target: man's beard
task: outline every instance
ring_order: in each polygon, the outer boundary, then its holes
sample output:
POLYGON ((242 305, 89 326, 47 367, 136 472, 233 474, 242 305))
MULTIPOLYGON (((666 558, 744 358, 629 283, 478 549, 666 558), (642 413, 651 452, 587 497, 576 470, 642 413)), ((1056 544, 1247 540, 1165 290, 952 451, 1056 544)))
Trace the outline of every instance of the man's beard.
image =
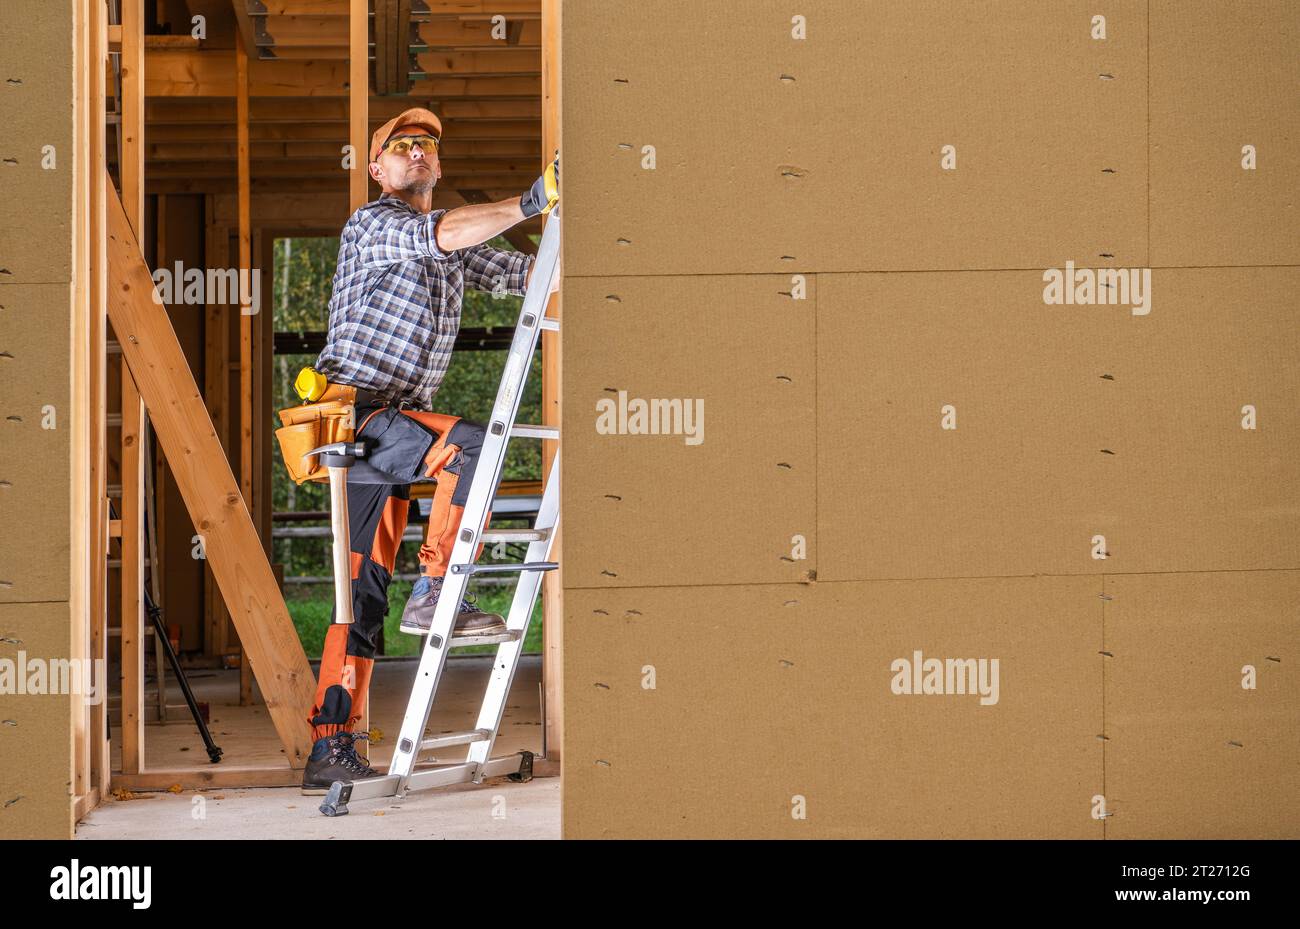
POLYGON ((435 185, 436 179, 430 171, 426 176, 422 178, 417 175, 408 177, 405 182, 399 189, 414 194, 423 194, 429 192, 435 185))

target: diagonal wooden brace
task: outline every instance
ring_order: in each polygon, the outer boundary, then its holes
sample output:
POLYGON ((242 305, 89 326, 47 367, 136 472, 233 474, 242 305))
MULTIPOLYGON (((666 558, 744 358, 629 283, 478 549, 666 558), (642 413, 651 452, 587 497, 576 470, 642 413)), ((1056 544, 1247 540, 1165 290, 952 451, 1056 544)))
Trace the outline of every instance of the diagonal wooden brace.
POLYGON ((240 490, 164 306, 154 301, 154 283, 110 177, 106 178, 109 282, 107 313, 193 522, 203 540, 203 550, 234 623, 292 768, 302 768, 310 751, 310 730, 306 721, 314 699, 315 679, 240 490))

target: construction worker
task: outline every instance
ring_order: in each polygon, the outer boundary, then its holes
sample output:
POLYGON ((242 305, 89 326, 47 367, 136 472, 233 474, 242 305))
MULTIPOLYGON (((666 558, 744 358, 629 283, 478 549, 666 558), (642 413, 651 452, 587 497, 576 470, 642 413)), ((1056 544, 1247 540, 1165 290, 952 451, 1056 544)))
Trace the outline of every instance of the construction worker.
MULTIPOLYGON (((421 571, 402 615, 402 631, 420 634, 429 630, 484 437, 483 426, 431 411, 431 401, 446 372, 460 323, 463 288, 523 295, 535 260, 523 252, 497 250, 482 243, 530 217, 549 212, 558 200, 559 156, 521 197, 448 209, 432 209, 432 191, 441 173, 438 152, 442 126, 435 113, 413 107, 381 126, 371 138, 368 169, 383 195, 359 208, 343 227, 330 305, 327 340, 314 368, 330 382, 355 388, 356 435, 367 442, 368 452, 348 473, 353 625, 331 625, 326 635, 315 702, 309 717, 314 743, 304 774, 303 793, 325 793, 332 782, 380 776, 356 751, 355 742, 367 736, 352 730, 364 714, 377 640, 388 608, 387 592, 410 508, 409 483, 437 481, 426 538, 419 552, 421 571)), ((454 635, 490 634, 506 628, 501 616, 480 611, 468 600, 461 602, 454 635)))

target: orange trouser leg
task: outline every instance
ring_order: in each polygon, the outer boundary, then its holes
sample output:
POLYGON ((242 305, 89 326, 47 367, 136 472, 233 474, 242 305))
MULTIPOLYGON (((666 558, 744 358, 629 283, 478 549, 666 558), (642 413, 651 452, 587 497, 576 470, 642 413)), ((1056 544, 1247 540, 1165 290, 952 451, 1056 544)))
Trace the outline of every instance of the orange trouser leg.
MULTIPOLYGON (((426 539, 418 554, 423 573, 432 577, 444 577, 451 557, 484 436, 483 427, 452 416, 412 411, 402 411, 436 433, 438 437, 425 458, 425 476, 437 481, 430 514, 426 539)), ((491 520, 489 511, 483 527, 491 520)))
POLYGON ((313 741, 352 730, 365 713, 376 645, 387 610, 387 590, 395 565, 396 552, 406 525, 410 502, 404 485, 349 485, 348 506, 352 537, 350 541, 353 612, 353 624, 332 623, 326 633, 315 700, 308 718, 313 741))

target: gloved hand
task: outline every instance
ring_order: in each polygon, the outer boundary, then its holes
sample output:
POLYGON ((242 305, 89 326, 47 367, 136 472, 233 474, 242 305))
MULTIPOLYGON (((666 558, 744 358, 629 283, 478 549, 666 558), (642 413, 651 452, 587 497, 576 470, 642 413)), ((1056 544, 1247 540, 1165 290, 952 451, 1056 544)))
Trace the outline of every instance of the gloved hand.
POLYGON ((528 192, 521 197, 521 208, 526 218, 540 214, 547 215, 559 200, 559 155, 557 151, 555 159, 542 175, 534 183, 528 192))

